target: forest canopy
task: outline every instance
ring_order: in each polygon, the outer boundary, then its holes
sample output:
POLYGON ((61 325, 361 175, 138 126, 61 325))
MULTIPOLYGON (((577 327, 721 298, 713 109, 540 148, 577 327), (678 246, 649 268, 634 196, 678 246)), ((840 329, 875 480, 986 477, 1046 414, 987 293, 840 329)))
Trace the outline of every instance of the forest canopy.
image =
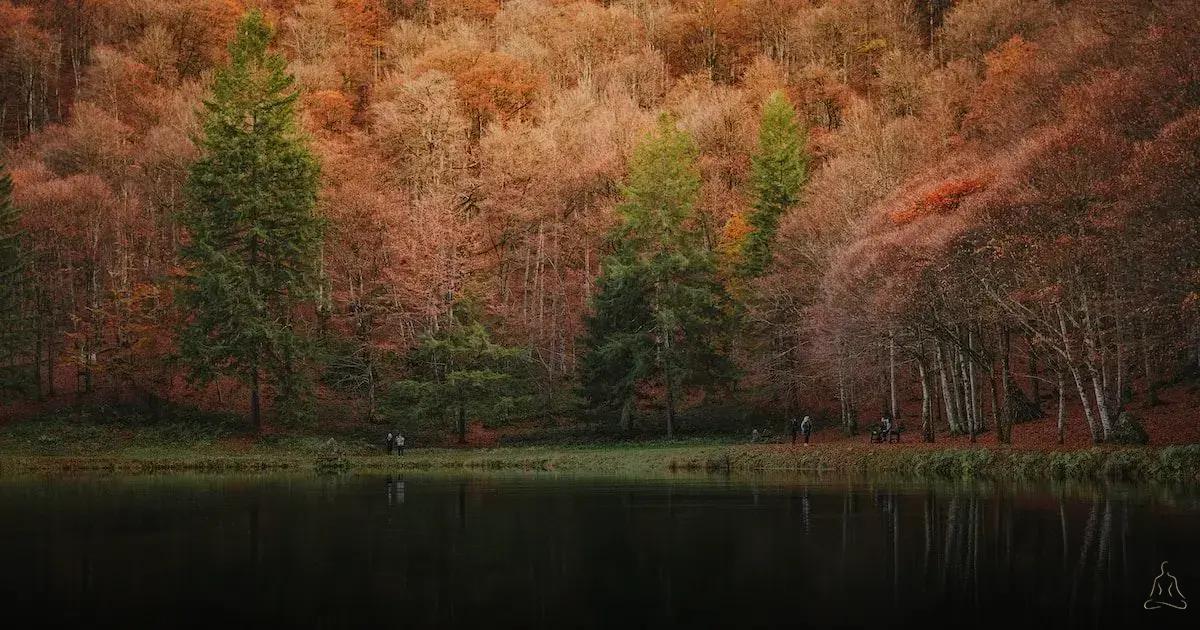
MULTIPOLYGON (((381 393, 420 381, 438 345, 461 337, 497 356, 521 355, 519 376, 488 373, 489 383, 520 377, 523 415, 531 422, 593 421, 612 426, 674 427, 676 411, 737 408, 771 415, 812 409, 852 433, 862 416, 906 416, 929 440, 939 433, 1008 437, 1012 424, 1057 409, 1060 439, 1067 407, 1096 442, 1128 439, 1126 405, 1135 397, 1153 401, 1160 383, 1200 370, 1200 20, 1190 0, 23 0, 0 1, 0 401, 43 401, 67 393, 130 405, 180 404, 246 413, 263 364, 271 417, 376 421, 389 414, 381 393), (236 142, 214 135, 214 111, 273 115, 279 134, 236 142), (244 69, 237 42, 249 19, 261 20, 263 70, 244 69), (259 225, 242 223, 247 208, 228 201, 234 189, 260 192, 259 225), (277 244, 277 262, 231 258, 261 237, 277 244), (235 317, 258 336, 221 337, 216 320, 235 317), (467 297, 480 313, 466 326, 454 313, 467 297), (189 380, 189 358, 216 371, 189 380)), ((487 422, 495 403, 473 400, 456 410, 461 422, 487 422)))

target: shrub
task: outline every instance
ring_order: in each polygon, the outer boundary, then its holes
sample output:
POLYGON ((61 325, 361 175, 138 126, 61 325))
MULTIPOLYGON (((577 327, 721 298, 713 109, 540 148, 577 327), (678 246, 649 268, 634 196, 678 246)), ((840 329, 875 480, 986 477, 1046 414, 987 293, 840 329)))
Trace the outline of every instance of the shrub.
POLYGON ((1101 450, 1093 449, 1081 451, 1057 453, 1051 456, 1049 468, 1052 475, 1059 478, 1091 478, 1096 476, 1101 469, 1104 460, 1101 450))
POLYGON ((1111 452, 1105 460, 1101 471, 1105 477, 1112 479, 1135 480, 1147 477, 1152 472, 1153 462, 1145 454, 1139 451, 1122 450, 1111 452))
POLYGON ((1109 438, 1109 442, 1120 444, 1129 444, 1144 445, 1149 443, 1149 437, 1143 426, 1132 414, 1127 411, 1122 411, 1119 416, 1115 427, 1109 438))
POLYGON ((1200 468, 1200 445, 1193 444, 1184 446, 1170 446, 1162 449, 1159 455, 1159 471, 1160 476, 1183 480, 1191 480, 1195 479, 1200 468))
POLYGON ((335 474, 347 471, 350 467, 350 463, 346 457, 346 449, 338 442, 331 437, 318 447, 318 454, 314 464, 315 471, 322 474, 335 474))
POLYGON ((959 466, 961 477, 972 477, 984 475, 992 462, 992 452, 989 450, 970 450, 962 452, 959 459, 959 466))

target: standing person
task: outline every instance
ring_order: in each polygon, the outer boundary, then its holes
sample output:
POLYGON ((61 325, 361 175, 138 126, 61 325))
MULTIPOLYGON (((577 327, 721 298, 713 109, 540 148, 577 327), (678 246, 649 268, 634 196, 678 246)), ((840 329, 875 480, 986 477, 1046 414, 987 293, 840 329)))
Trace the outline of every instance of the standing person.
POLYGON ((797 419, 794 416, 789 419, 789 423, 788 421, 791 437, 791 443, 794 445, 796 442, 797 434, 799 426, 797 419))
POLYGON ((806 415, 800 425, 800 429, 803 435, 804 442, 807 446, 810 442, 810 437, 812 432, 813 424, 810 416, 806 415))
POLYGON ((397 455, 403 455, 405 444, 405 437, 397 432, 395 440, 397 451, 397 455))
POLYGON ((388 432, 385 438, 385 448, 388 454, 392 454, 394 440, 393 433, 388 432))
POLYGON ((881 440, 885 442, 888 440, 892 430, 892 422, 889 416, 884 413, 881 417, 881 440))

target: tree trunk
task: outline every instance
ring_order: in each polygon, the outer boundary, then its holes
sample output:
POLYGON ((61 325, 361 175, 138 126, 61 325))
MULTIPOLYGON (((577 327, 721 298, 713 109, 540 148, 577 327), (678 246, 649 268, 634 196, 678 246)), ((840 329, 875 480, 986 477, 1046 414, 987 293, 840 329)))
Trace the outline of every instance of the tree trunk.
POLYGON ((991 404, 991 409, 993 425, 999 433, 1001 423, 1000 418, 1000 408, 998 394, 998 389, 996 383, 996 374, 997 370, 994 364, 994 358, 988 367, 988 385, 991 404))
POLYGON ((844 382, 844 378, 839 367, 838 380, 838 394, 840 422, 846 435, 850 435, 849 415, 847 410, 846 397, 846 390, 844 382))
POLYGON ((672 441, 674 437, 675 421, 675 408, 674 399, 675 397, 674 386, 671 381, 670 377, 668 377, 666 391, 666 408, 667 416, 666 421, 667 439, 672 441))
POLYGON ((1154 372, 1152 368, 1151 354, 1146 329, 1146 323, 1144 318, 1139 318, 1140 336, 1140 345, 1142 356, 1144 373, 1145 389, 1147 404, 1153 406, 1159 404, 1154 372))
POLYGON ((1118 337, 1116 343, 1115 385, 1113 401, 1116 414, 1119 415, 1120 411, 1128 401, 1126 394, 1127 386, 1127 376, 1128 366, 1125 357, 1125 350, 1124 335, 1122 330, 1118 325, 1118 337))
POLYGON ((1060 307, 1056 306, 1059 325, 1059 330, 1063 345, 1063 354, 1066 365, 1071 374, 1077 390, 1080 396, 1083 412, 1094 442, 1099 444, 1100 438, 1089 400, 1083 385, 1081 375, 1073 357, 1071 341, 1067 330, 1065 318, 1060 307))
POLYGON ((36 388, 37 400, 44 400, 44 391, 42 374, 43 370, 41 362, 43 339, 43 328, 40 321, 37 324, 37 331, 35 335, 35 351, 33 357, 33 362, 35 370, 36 388))
POLYGON ((965 432, 965 425, 969 425, 969 418, 966 414, 963 402, 963 389, 960 375, 959 366, 962 354, 952 347, 947 353, 946 360, 954 410, 954 414, 958 421, 958 430, 960 434, 965 432))
POLYGON ((1094 360, 1086 359, 1084 364, 1088 369, 1093 388, 1100 424, 1102 440, 1107 440, 1112 429, 1111 424, 1111 420, 1105 391, 1100 376, 1097 371, 1094 360))
POLYGON ((1082 379, 1080 372, 1077 367, 1071 366, 1070 370, 1078 393, 1080 398, 1086 421, 1088 425, 1094 443, 1098 444, 1103 440, 1097 424, 1091 407, 1091 403, 1082 379))
POLYGON ((1084 363, 1091 379, 1100 423, 1102 440, 1107 440, 1111 431, 1111 421, 1107 399, 1106 375, 1103 369, 1105 360, 1102 346, 1098 347, 1096 339, 1096 329, 1086 297, 1083 301, 1085 326, 1084 339, 1087 351, 1083 355, 1084 363), (1095 357, 1100 357, 1101 369, 1097 369, 1095 357))
POLYGON ((251 373, 250 410, 252 427, 256 433, 261 433, 260 383, 260 377, 257 362, 252 365, 251 373))
POLYGON ((1057 373, 1058 391, 1057 431, 1057 441, 1059 445, 1064 444, 1065 438, 1065 379, 1061 370, 1057 373))
POLYGON ((975 430, 976 420, 974 414, 974 407, 971 395, 971 376, 968 368, 969 358, 965 352, 957 353, 958 359, 957 372, 959 376, 961 385, 961 391, 962 409, 966 424, 966 429, 973 443, 975 437, 975 430))
POLYGON ((625 426, 627 433, 632 433, 634 429, 634 424, 632 410, 632 408, 634 397, 630 395, 624 402, 622 406, 621 417, 621 423, 625 426))
POLYGON ((949 430, 952 435, 957 435, 961 433, 960 423, 956 413, 953 395, 946 365, 946 358, 942 349, 941 342, 935 344, 936 352, 936 358, 942 395, 942 400, 946 415, 949 430))
POLYGON ((1030 350, 1029 357, 1030 383, 1032 394, 1032 400, 1036 410, 1038 417, 1042 417, 1042 405, 1039 370, 1037 355, 1030 343, 1029 345, 1030 350))
POLYGON ((898 420, 897 392, 896 383, 896 369, 894 332, 889 331, 889 375, 890 413, 893 421, 898 420))
POLYGON ((1012 406, 1010 351, 1010 334, 1006 327, 1001 332, 1002 349, 1001 356, 1002 378, 1002 402, 1001 413, 997 421, 996 427, 998 443, 1011 444, 1012 406))
POLYGON ((458 442, 461 445, 466 444, 466 428, 465 405, 460 403, 458 406, 457 418, 458 442))
POLYGON ((368 358, 367 372, 368 388, 368 398, 367 421, 374 421, 376 407, 376 387, 373 363, 371 362, 369 350, 367 354, 368 358))
POLYGON ((977 385, 976 372, 975 367, 976 361, 974 357, 977 356, 974 352, 976 344, 976 339, 973 332, 968 326, 968 346, 972 351, 972 357, 968 362, 969 393, 973 419, 973 424, 970 428, 971 434, 971 442, 974 443, 980 431, 982 425, 980 397, 977 385))
POLYGON ((666 423, 667 439, 672 440, 674 436, 675 414, 675 389, 670 367, 672 350, 671 345, 671 335, 668 330, 664 335, 664 339, 665 349, 663 366, 666 391, 666 413, 667 411, 666 423))
POLYGON ((922 401, 921 422, 923 442, 934 442, 934 431, 932 413, 932 390, 928 371, 923 360, 918 360, 918 369, 922 390, 922 401))
POLYGON ((48 397, 53 397, 56 395, 55 374, 54 330, 53 325, 46 336, 47 386, 48 397))

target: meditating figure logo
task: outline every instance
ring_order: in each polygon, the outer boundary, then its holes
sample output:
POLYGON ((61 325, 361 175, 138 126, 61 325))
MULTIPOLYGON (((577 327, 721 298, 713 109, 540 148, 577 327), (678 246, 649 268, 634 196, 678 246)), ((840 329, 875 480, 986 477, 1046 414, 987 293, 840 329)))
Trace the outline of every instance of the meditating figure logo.
POLYGON ((1162 561, 1160 568, 1160 574, 1154 578, 1152 588, 1148 598, 1144 603, 1144 609, 1151 610, 1167 607, 1183 610, 1187 608, 1187 602, 1180 590, 1177 578, 1166 570, 1167 561, 1162 561))

